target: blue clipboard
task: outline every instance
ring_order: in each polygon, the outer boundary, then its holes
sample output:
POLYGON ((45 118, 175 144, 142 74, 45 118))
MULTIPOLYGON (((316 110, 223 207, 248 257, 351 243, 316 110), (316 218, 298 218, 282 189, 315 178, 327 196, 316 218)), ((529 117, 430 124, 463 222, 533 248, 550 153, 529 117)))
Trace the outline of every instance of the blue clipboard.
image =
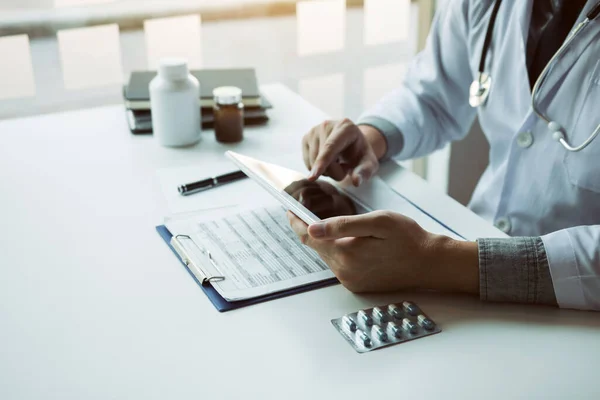
POLYGON ((200 287, 218 311, 223 312, 284 297, 316 289, 333 285, 339 283, 337 279, 333 278, 294 288, 284 291, 244 300, 232 302, 228 301, 221 296, 209 282, 202 284, 190 270, 184 262, 171 244, 172 235, 165 225, 161 225, 156 227, 157 232, 184 266, 189 274, 200 287))

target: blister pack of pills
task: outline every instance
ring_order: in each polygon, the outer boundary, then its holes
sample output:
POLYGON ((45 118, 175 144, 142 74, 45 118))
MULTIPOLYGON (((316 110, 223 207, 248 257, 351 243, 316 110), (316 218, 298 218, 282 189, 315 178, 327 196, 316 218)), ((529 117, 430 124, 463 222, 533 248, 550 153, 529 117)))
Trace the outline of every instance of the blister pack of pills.
POLYGON ((368 352, 379 348, 392 345, 442 332, 440 328, 414 303, 409 301, 404 301, 400 303, 394 303, 384 306, 379 306, 344 315, 344 316, 331 321, 334 326, 358 353, 368 352))

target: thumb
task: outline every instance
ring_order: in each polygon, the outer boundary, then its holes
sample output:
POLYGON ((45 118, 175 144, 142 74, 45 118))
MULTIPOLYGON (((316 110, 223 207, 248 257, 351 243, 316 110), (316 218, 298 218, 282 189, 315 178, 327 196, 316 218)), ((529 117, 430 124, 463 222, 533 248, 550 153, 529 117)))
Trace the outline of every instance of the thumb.
POLYGON ((374 212, 370 213, 352 216, 344 216, 329 218, 317 223, 311 224, 308 228, 309 235, 313 238, 323 240, 333 240, 348 237, 368 237, 385 238, 389 236, 391 221, 389 214, 384 212, 374 212))
POLYGON ((378 162, 373 154, 369 154, 364 155, 357 166, 353 169, 352 174, 352 182, 354 186, 358 187, 363 183, 369 180, 377 172, 378 166, 378 162))

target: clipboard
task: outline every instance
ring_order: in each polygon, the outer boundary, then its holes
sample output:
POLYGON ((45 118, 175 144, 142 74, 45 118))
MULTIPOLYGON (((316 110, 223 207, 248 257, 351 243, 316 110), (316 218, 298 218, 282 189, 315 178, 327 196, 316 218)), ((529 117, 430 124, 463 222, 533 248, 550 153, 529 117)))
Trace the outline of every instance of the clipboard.
MULTIPOLYGON (((226 278, 208 250, 203 244, 194 242, 192 237, 185 235, 173 235, 165 225, 156 226, 157 231, 186 268, 188 272, 205 293, 217 310, 221 312, 283 297, 339 283, 337 279, 329 275, 319 277, 317 281, 308 282, 299 282, 300 286, 288 287, 278 292, 266 294, 254 293, 259 295, 255 297, 235 296, 231 297, 239 300, 227 300, 215 289, 222 287, 217 282, 225 280, 226 278)), ((383 191, 389 194, 401 199, 398 208, 395 201, 378 202, 378 208, 400 212, 412 217, 418 222, 424 223, 424 227, 429 226, 432 231, 463 239, 461 235, 396 191, 384 186, 384 190, 374 184, 385 185, 374 179, 369 189, 372 196, 383 191)), ((303 175, 291 170, 244 156, 236 155, 244 158, 247 164, 250 160, 260 165, 253 167, 258 170, 266 170, 270 179, 263 179, 273 183, 267 183, 261 186, 269 185, 284 190, 279 187, 288 187, 287 181, 303 179, 303 175)), ((364 210, 368 211, 372 208, 365 205, 356 189, 345 192, 356 204, 363 205, 364 210)), ((262 182, 257 177, 241 169, 257 183, 262 182)), ((246 165, 247 169, 254 168, 239 160, 238 166, 246 165)), ((264 190, 279 200, 270 190, 264 190)), ((287 202, 279 201, 284 207, 288 206, 287 202)))
MULTIPOLYGON (((211 282, 225 279, 226 278, 218 274, 207 274, 203 267, 192 262, 190 257, 188 257, 186 247, 181 241, 190 241, 191 245, 195 246, 193 239, 188 236, 183 235, 173 236, 166 226, 162 225, 156 227, 157 232, 177 257, 193 279, 200 287, 214 306, 220 312, 224 312, 276 299, 333 285, 340 282, 335 278, 328 279, 302 286, 293 288, 283 291, 243 300, 231 302, 222 297, 212 285, 211 282)), ((205 253, 209 261, 212 260, 210 253, 205 253)))

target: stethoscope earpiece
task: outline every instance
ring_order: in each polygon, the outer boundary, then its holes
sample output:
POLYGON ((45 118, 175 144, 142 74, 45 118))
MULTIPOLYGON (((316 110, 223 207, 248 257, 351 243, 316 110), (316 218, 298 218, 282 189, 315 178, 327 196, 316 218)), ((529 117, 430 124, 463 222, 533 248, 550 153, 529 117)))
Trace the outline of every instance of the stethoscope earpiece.
POLYGON ((555 131, 552 135, 552 137, 555 141, 560 142, 560 140, 565 138, 563 133, 559 131, 555 131))
POLYGON ((552 132, 552 136, 554 140, 559 142, 561 139, 565 139, 562 126, 558 123, 554 121, 550 121, 548 124, 548 129, 552 132))

